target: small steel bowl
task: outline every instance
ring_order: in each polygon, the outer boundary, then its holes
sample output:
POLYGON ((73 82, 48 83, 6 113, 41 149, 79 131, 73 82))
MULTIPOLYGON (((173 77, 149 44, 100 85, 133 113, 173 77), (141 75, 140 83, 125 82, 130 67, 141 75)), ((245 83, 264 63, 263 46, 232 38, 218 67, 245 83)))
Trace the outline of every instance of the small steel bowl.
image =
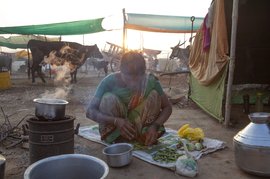
POLYGON ((122 167, 127 165, 131 163, 132 159, 132 155, 133 145, 126 143, 116 143, 118 144, 113 144, 109 146, 104 148, 103 150, 103 154, 106 156, 107 160, 107 164, 111 167, 122 167))

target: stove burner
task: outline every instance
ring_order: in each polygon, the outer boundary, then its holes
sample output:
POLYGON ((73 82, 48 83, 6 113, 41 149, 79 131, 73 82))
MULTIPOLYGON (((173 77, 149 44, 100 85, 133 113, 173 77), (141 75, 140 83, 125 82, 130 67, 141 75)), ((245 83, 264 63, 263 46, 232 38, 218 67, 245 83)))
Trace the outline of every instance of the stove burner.
POLYGON ((75 117, 67 115, 63 119, 59 120, 43 120, 35 116, 27 120, 29 127, 29 142, 30 162, 33 163, 41 159, 52 156, 56 155, 65 154, 69 154, 74 153, 74 134, 75 132, 74 127, 74 123, 75 117))

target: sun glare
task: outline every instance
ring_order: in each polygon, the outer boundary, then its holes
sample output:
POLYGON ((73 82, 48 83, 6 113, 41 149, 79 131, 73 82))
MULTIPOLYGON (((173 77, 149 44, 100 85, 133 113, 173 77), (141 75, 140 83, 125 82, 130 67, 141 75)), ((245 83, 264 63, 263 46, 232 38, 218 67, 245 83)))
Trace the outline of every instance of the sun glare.
MULTIPOLYGON (((123 29, 123 16, 122 11, 124 7, 126 13, 131 13, 154 14, 165 15, 188 16, 192 15, 202 17, 205 15, 212 0, 176 0, 178 1, 170 0, 164 1, 146 0, 139 0, 135 1, 131 0, 117 0, 113 1, 107 0, 100 0, 95 3, 94 7, 85 5, 85 0, 76 0, 77 4, 63 3, 65 1, 59 1, 47 0, 52 3, 46 3, 42 9, 36 8, 32 8, 31 11, 25 11, 22 13, 15 14, 11 12, 19 10, 15 8, 23 9, 27 9, 29 4, 35 4, 34 0, 27 0, 27 2, 15 0, 4 0, 0 3, 4 7, 0 13, 2 15, 0 21, 1 26, 11 26, 30 25, 52 23, 65 22, 104 17, 105 18, 102 25, 107 31, 91 34, 74 35, 66 36, 62 36, 62 40, 68 41, 72 41, 87 45, 97 44, 102 49, 107 42, 113 43, 122 46, 123 34, 122 27, 123 29), (58 13, 47 13, 50 11, 58 13), (12 6, 13 11, 9 11, 12 6), (13 4, 17 4, 16 8, 13 4), (50 5, 54 3, 54 7, 50 5), (75 12, 73 13, 66 13, 68 12, 75 12), (56 7, 62 7, 60 9, 56 7), (34 17, 33 14, 37 14, 34 17)), ((175 45, 180 41, 182 42, 189 38, 189 34, 152 33, 143 31, 127 30, 126 41, 126 47, 135 50, 144 48, 160 50, 170 50, 170 47, 175 45)))
POLYGON ((126 46, 128 49, 135 50, 141 50, 143 47, 143 34, 142 32, 138 32, 131 30, 127 30, 126 42, 126 46))

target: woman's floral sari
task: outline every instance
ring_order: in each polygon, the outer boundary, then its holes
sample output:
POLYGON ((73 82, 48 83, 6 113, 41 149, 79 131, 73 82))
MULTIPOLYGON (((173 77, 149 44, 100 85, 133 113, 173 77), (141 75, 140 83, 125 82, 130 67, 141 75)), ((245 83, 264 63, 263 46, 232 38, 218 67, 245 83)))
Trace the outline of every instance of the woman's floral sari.
MULTIPOLYGON (((126 88, 114 88, 112 92, 106 92, 103 96, 101 100, 100 107, 101 112, 111 116, 119 117, 124 118, 130 121, 136 128, 137 134, 136 138, 139 142, 143 142, 145 138, 144 134, 149 126, 156 120, 160 112, 161 106, 161 102, 160 93, 162 93, 161 87, 157 80, 154 76, 149 74, 143 79, 140 92, 135 93, 130 90, 126 88)), ((110 124, 100 124, 99 128, 101 136, 101 139, 108 143, 112 143, 125 140, 120 135, 120 131, 114 125, 110 124)), ((159 131, 159 138, 165 131, 163 126, 158 129, 159 131)))

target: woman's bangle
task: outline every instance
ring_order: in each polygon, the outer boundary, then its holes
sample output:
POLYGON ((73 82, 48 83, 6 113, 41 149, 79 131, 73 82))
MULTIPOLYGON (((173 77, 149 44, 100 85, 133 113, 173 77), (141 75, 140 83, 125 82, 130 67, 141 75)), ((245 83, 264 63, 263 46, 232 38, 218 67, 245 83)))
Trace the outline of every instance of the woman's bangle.
POLYGON ((114 124, 116 127, 117 118, 115 118, 114 120, 114 124))

